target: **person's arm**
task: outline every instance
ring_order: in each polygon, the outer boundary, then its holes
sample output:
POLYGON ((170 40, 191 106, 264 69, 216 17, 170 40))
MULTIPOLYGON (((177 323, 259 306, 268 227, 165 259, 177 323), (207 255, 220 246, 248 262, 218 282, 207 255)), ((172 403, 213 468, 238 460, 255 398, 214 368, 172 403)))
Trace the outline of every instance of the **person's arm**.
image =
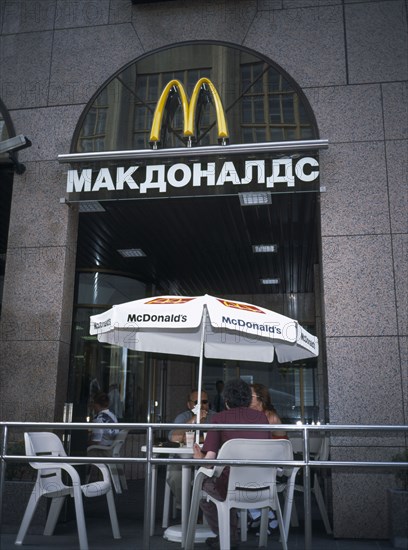
MULTIPOLYGON (((276 412, 272 411, 268 411, 268 415, 267 417, 270 424, 280 424, 282 423, 280 418, 276 412)), ((272 433, 275 438, 286 438, 287 436, 286 432, 282 431, 273 431, 272 433)))
POLYGON ((201 450, 200 446, 196 443, 195 443, 193 447, 193 458, 198 459, 207 459, 212 460, 216 458, 216 453, 212 451, 209 451, 205 453, 201 450))
MULTIPOLYGON (((90 431, 88 435, 88 446, 98 444, 101 442, 103 434, 103 430, 101 429, 96 428, 91 430, 90 431)), ((98 417, 96 417, 93 422, 96 423, 102 423, 102 420, 98 417)))
MULTIPOLYGON (((185 438, 185 433, 186 431, 182 429, 175 429, 170 432, 169 437, 170 441, 175 442, 181 443, 184 442, 185 438)), ((181 421, 176 419, 173 423, 184 423, 191 424, 195 423, 195 418, 194 416, 187 421, 183 420, 181 421)))
MULTIPOLYGON (((170 432, 169 437, 169 441, 176 442, 180 443, 185 442, 185 436, 186 430, 180 429, 175 429, 170 432)), ((190 419, 186 420, 181 420, 177 416, 174 423, 179 423, 196 424, 196 417, 194 414, 190 419)), ((208 414, 208 411, 201 409, 201 422, 205 422, 208 414)))

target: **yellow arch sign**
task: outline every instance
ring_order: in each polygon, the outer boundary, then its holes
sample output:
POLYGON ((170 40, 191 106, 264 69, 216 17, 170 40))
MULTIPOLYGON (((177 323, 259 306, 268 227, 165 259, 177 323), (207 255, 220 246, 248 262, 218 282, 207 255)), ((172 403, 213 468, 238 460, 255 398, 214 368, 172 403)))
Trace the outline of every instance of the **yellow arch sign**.
POLYGON ((174 86, 179 94, 183 111, 184 126, 183 131, 184 136, 189 137, 194 136, 194 123, 198 99, 200 91, 203 85, 207 85, 212 95, 216 111, 218 130, 218 138, 223 139, 228 138, 229 135, 224 111, 220 97, 213 83, 207 78, 202 78, 196 83, 189 103, 183 84, 179 80, 175 79, 171 80, 165 87, 157 103, 153 119, 150 136, 150 142, 159 142, 160 136, 162 121, 167 100, 171 90, 174 86))

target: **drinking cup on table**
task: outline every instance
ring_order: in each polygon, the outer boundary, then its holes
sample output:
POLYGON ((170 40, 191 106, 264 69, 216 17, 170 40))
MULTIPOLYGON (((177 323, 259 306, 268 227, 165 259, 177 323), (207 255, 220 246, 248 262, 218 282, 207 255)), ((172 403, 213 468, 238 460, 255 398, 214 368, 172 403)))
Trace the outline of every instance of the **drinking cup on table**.
POLYGON ((187 431, 185 435, 186 441, 186 446, 190 448, 192 448, 194 443, 194 439, 195 433, 194 431, 187 431))

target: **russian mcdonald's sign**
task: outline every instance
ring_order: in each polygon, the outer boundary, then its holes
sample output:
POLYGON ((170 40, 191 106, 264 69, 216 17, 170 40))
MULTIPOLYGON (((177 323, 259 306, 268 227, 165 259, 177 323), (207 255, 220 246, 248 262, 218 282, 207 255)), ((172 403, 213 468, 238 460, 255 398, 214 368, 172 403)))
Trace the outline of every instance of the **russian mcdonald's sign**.
POLYGON ((170 93, 175 92, 179 94, 182 108, 184 124, 183 133, 186 138, 191 139, 194 135, 196 111, 199 96, 200 92, 208 88, 213 100, 216 112, 218 131, 218 138, 224 141, 229 137, 224 110, 222 103, 216 88, 208 78, 200 78, 194 87, 190 103, 183 85, 179 80, 175 79, 171 80, 165 87, 159 99, 154 113, 150 136, 150 143, 159 143, 164 111, 170 93))
POLYGON ((237 194, 250 191, 261 192, 319 191, 319 165, 315 151, 328 145, 322 140, 236 144, 228 144, 229 134, 224 108, 216 87, 209 78, 200 78, 195 85, 189 101, 183 84, 177 79, 170 80, 163 89, 155 107, 150 134, 151 149, 66 155, 59 155, 60 162, 91 161, 93 166, 80 170, 67 170, 67 192, 71 201, 128 199, 237 194), (217 134, 220 145, 191 147, 194 140, 198 104, 201 92, 208 94, 215 109, 217 126, 217 134), (181 105, 183 120, 183 135, 187 143, 187 147, 159 149, 164 114, 169 100, 176 93, 181 105), (307 156, 302 156, 298 153, 303 149, 313 151, 307 156), (288 150, 296 151, 295 155, 281 153, 288 150), (101 159, 110 161, 103 166, 101 159))

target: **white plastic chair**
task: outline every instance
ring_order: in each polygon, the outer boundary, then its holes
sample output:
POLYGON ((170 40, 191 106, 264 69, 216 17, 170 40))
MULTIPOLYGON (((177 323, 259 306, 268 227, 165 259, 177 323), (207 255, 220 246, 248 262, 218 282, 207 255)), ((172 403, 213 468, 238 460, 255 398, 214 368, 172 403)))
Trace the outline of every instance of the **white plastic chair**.
MULTIPOLYGON (((102 451, 104 456, 111 457, 120 457, 122 448, 128 435, 128 430, 121 430, 112 441, 112 444, 108 446, 104 445, 92 445, 87 448, 87 453, 92 456, 92 450, 102 451)), ((116 493, 121 494, 122 490, 127 490, 128 488, 124 471, 123 465, 118 463, 112 463, 107 465, 111 474, 113 483, 116 493)), ((89 474, 87 479, 89 481, 89 474)))
MULTIPOLYGON (((17 545, 22 545, 41 496, 45 496, 52 499, 44 531, 44 535, 48 536, 53 534, 58 518, 66 496, 70 496, 74 498, 80 550, 88 550, 88 544, 83 505, 82 495, 89 497, 94 497, 106 494, 114 539, 121 539, 109 472, 104 464, 95 464, 103 474, 103 481, 94 482, 89 484, 81 485, 79 474, 71 464, 59 462, 55 463, 48 463, 30 462, 31 466, 38 471, 37 479, 29 500, 15 543, 17 545), (61 476, 63 470, 70 478, 72 486, 65 485, 61 476)), ((32 432, 24 434, 26 455, 49 456, 67 456, 61 441, 56 434, 48 432, 32 432)))
MULTIPOLYGON (((310 458, 314 460, 327 461, 329 457, 330 447, 329 438, 327 435, 319 434, 312 434, 309 438, 309 448, 310 458)), ((313 467, 313 476, 311 486, 311 493, 315 495, 318 506, 325 528, 327 534, 332 534, 332 530, 329 519, 323 495, 321 490, 318 471, 313 467)), ((303 439, 298 436, 290 435, 289 437, 292 443, 293 450, 294 452, 303 454, 303 439)), ((297 513, 295 504, 292 507, 291 525, 295 527, 299 525, 297 513)), ((304 486, 295 483, 294 491, 304 492, 304 486)))
MULTIPOLYGON (((293 499, 294 479, 298 468, 294 468, 290 475, 286 485, 287 490, 284 514, 282 514, 276 482, 278 466, 256 464, 258 465, 244 465, 230 466, 227 494, 225 501, 218 501, 202 489, 203 481, 208 478, 219 477, 225 466, 217 466, 213 468, 200 467, 195 477, 185 548, 189 550, 193 548, 200 499, 205 498, 213 502, 217 506, 220 543, 221 550, 230 550, 230 508, 245 510, 256 508, 262 509, 259 546, 267 546, 268 512, 269 508, 275 511, 279 526, 283 550, 287 550, 287 534, 291 513, 291 507, 293 499)), ((233 439, 226 442, 219 451, 217 458, 228 460, 242 459, 250 461, 268 460, 277 461, 284 461, 293 460, 293 453, 290 441, 282 440, 233 439)))

